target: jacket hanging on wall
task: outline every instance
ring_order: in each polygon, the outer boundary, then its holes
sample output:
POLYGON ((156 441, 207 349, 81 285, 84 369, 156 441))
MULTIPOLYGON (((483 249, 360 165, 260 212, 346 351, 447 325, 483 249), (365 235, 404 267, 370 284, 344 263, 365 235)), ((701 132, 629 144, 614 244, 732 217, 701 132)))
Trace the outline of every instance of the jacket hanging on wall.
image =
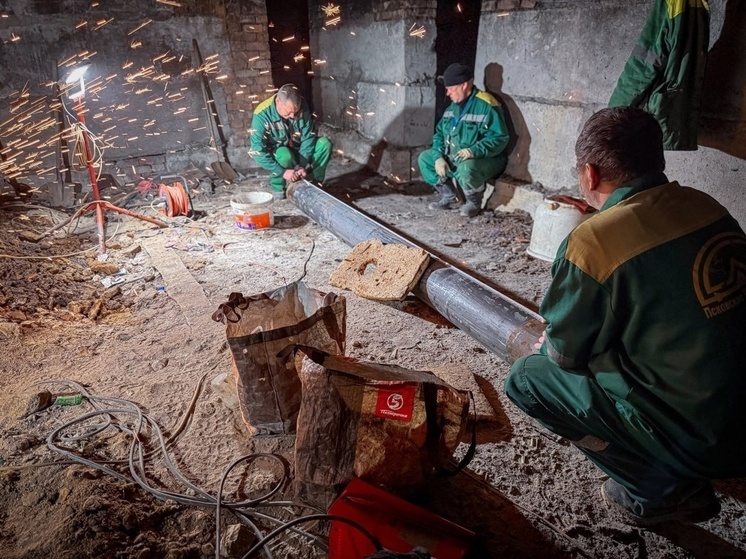
POLYGON ((641 108, 654 115, 662 127, 664 148, 668 150, 696 150, 702 86, 709 43, 709 7, 706 0, 655 0, 636 45, 624 68, 609 102, 609 106, 629 106, 641 108))

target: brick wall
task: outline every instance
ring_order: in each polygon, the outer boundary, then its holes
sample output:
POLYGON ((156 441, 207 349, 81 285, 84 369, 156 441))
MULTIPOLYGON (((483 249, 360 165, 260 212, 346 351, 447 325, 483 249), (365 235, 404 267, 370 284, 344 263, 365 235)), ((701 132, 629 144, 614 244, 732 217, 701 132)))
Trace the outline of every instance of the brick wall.
POLYGON ((241 152, 248 150, 248 141, 253 113, 253 107, 271 94, 273 87, 270 58, 267 14, 265 0, 227 0, 219 4, 212 0, 190 0, 176 10, 181 15, 214 15, 224 18, 225 30, 230 46, 231 60, 222 62, 220 72, 228 76, 220 82, 225 92, 226 110, 230 130, 229 149, 241 152))
POLYGON ((488 13, 499 12, 523 9, 531 9, 535 8, 537 4, 537 0, 483 0, 482 7, 482 13, 488 13))
POLYGON ((382 2, 380 7, 375 10, 374 15, 376 21, 407 20, 417 18, 429 18, 434 19, 436 15, 437 4, 437 0, 409 0, 404 2, 393 0, 386 0, 382 2))
POLYGON ((270 57, 266 6, 263 0, 228 4, 228 11, 225 15, 226 29, 231 51, 231 60, 233 75, 224 83, 229 123, 232 131, 231 146, 236 149, 248 148, 248 142, 254 106, 270 95, 273 88, 270 57))

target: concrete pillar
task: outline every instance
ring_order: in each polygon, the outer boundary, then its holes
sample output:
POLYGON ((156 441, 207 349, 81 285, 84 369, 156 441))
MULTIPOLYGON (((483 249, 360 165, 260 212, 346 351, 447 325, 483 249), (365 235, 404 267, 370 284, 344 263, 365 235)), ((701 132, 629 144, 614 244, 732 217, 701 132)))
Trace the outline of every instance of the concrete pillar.
POLYGON ((434 125, 435 88, 433 80, 436 64, 434 48, 436 0, 387 1, 376 3, 375 11, 364 9, 364 3, 341 3, 338 24, 322 10, 325 3, 313 0, 309 3, 311 30, 311 47, 315 79, 314 88, 318 119, 323 124, 322 131, 332 137, 336 149, 353 160, 364 163, 377 172, 400 182, 410 181, 416 169, 416 157, 421 149, 431 143, 434 125))

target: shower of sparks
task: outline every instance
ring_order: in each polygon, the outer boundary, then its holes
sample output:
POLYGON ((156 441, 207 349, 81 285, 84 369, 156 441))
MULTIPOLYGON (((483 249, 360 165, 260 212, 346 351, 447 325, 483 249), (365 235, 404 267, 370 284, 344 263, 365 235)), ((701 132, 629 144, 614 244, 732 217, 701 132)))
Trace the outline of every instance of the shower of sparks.
POLYGON ((336 16, 338 17, 331 18, 326 21, 325 22, 325 26, 334 26, 339 24, 341 20, 341 16, 336 16))
POLYGON ((115 19, 113 17, 109 19, 102 19, 97 21, 96 23, 96 27, 93 28, 93 30, 97 30, 101 28, 109 23, 115 19))
POLYGON ((151 23, 152 23, 152 19, 147 19, 147 20, 132 30, 127 33, 128 36, 133 34, 146 26, 151 23))
POLYGON ((418 28, 416 23, 410 27, 409 32, 409 36, 416 37, 422 39, 426 33, 426 29, 424 25, 420 25, 418 28))
POLYGON ((165 5, 168 5, 176 7, 182 7, 182 3, 172 0, 156 0, 157 3, 161 3, 165 5))
POLYGON ((305 58, 304 54, 300 53, 297 53, 293 58, 294 62, 298 63, 299 62, 305 59, 305 58))
POLYGON ((16 33, 11 32, 10 42, 14 42, 18 41, 22 38, 20 36, 15 34, 16 33))
POLYGON ((327 18, 331 18, 340 14, 340 5, 334 5, 330 3, 330 4, 321 7, 322 10, 327 18))
POLYGON ((286 37, 282 39, 282 43, 287 42, 295 39, 295 35, 291 35, 291 36, 286 37))
POLYGON ((462 13, 462 8, 460 3, 457 3, 457 9, 459 13, 462 13))

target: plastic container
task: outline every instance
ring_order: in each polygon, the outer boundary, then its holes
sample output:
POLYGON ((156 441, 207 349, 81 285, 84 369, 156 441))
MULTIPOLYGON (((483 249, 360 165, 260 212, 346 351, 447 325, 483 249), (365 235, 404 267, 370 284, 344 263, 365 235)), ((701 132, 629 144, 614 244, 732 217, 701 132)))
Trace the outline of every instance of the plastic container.
POLYGON ((531 238, 527 252, 530 256, 547 261, 553 261, 560 244, 574 228, 593 215, 592 213, 583 213, 573 205, 553 200, 545 200, 537 208, 534 214, 531 238))
POLYGON ((274 216, 272 210, 269 206, 273 202, 274 198, 272 194, 267 192, 249 192, 236 195, 231 200, 231 205, 233 212, 236 226, 241 229, 248 230, 254 230, 267 228, 274 225, 274 216))
POLYGON ((58 395, 54 401, 54 405, 63 406, 73 406, 81 404, 83 400, 82 394, 78 393, 79 394, 72 394, 58 395))

